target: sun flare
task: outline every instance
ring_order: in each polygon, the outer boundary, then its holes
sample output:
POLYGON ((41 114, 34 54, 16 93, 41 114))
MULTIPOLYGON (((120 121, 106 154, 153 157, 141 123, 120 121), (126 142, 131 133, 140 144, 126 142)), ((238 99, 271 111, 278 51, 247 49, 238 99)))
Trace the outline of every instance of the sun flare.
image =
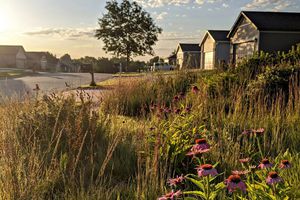
POLYGON ((9 20, 9 16, 8 16, 7 12, 4 11, 6 10, 0 9, 0 31, 4 31, 8 29, 10 24, 9 20))

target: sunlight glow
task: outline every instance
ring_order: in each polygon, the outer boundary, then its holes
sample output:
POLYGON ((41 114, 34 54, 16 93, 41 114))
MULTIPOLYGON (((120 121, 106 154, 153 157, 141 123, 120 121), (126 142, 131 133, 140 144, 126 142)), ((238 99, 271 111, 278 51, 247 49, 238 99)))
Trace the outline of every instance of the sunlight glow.
POLYGON ((0 8, 0 31, 4 31, 8 30, 10 25, 10 21, 8 13, 3 9, 0 8))

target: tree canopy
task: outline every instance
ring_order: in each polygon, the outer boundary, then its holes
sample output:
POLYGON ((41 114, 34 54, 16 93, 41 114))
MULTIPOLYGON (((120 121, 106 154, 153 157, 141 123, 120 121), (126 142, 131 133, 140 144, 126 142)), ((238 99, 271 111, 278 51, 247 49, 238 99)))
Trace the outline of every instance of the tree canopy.
POLYGON ((104 46, 103 49, 107 52, 111 52, 117 57, 121 56, 125 56, 128 64, 132 56, 142 56, 147 54, 151 55, 155 54, 152 47, 158 40, 158 36, 162 31, 162 29, 156 25, 154 21, 151 17, 149 13, 145 11, 142 7, 135 2, 131 2, 128 0, 124 0, 120 3, 114 0, 106 2, 106 7, 107 13, 103 15, 103 17, 99 19, 99 29, 96 30, 96 37, 104 42, 104 46))

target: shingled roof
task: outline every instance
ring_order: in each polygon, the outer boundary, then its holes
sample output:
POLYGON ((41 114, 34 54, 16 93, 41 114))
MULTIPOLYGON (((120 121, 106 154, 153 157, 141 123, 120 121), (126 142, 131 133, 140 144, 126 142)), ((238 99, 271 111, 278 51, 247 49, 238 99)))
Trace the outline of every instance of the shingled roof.
POLYGON ((229 37, 228 39, 227 36, 229 32, 228 30, 208 30, 209 34, 212 36, 215 41, 229 41, 229 37))
POLYGON ((243 12, 252 23, 260 30, 269 31, 300 31, 300 13, 288 12, 263 12, 247 11, 243 11, 243 12))
POLYGON ((300 31, 300 13, 292 12, 272 12, 250 11, 242 11, 228 35, 229 36, 235 31, 236 27, 243 16, 244 17, 245 17, 251 21, 256 27, 259 31, 300 31))
POLYGON ((0 55, 17 55, 20 49, 20 48, 24 50, 25 49, 21 46, 16 46, 4 45, 0 45, 0 55))
POLYGON ((182 43, 179 43, 179 47, 181 48, 183 52, 197 52, 199 51, 200 53, 200 48, 199 44, 182 43))

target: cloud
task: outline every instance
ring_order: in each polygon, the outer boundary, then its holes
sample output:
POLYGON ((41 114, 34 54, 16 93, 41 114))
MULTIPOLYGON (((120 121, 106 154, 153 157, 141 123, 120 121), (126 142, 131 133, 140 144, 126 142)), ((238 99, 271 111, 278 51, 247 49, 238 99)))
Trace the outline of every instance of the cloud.
POLYGON ((162 20, 166 17, 165 16, 169 15, 168 14, 167 12, 163 12, 161 13, 156 16, 156 20, 159 20, 157 21, 162 20))
POLYGON ((191 3, 195 4, 202 5, 206 3, 210 3, 221 2, 225 0, 134 0, 138 3, 146 7, 151 7, 153 8, 160 7, 168 5, 172 5, 179 6, 186 5, 191 3))
POLYGON ((69 39, 71 40, 93 38, 95 34, 95 28, 90 27, 88 28, 42 28, 35 30, 26 32, 23 34, 30 36, 42 36, 53 37, 57 37, 65 39, 69 39))
POLYGON ((268 9, 272 9, 275 11, 277 11, 292 7, 294 4, 295 6, 295 0, 251 0, 253 1, 249 3, 244 6, 243 9, 262 9, 260 8, 268 9))

